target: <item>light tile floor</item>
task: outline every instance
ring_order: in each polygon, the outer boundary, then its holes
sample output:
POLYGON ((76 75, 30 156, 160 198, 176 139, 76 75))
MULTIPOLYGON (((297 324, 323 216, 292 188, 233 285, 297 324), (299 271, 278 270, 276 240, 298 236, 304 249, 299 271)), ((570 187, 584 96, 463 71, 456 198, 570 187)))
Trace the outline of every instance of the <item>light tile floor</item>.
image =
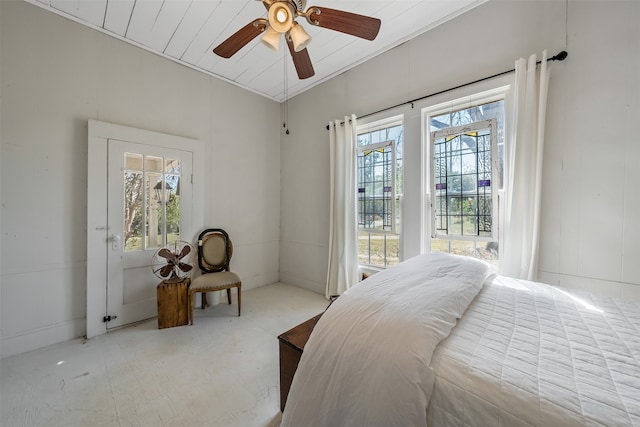
POLYGON ((203 310, 196 309, 194 325, 159 330, 154 319, 88 340, 78 339, 0 360, 1 425, 7 427, 34 426, 210 426, 275 427, 280 423, 278 335, 324 310, 328 304, 324 296, 293 286, 278 283, 243 292, 242 317, 237 317, 237 306, 224 303, 203 310))

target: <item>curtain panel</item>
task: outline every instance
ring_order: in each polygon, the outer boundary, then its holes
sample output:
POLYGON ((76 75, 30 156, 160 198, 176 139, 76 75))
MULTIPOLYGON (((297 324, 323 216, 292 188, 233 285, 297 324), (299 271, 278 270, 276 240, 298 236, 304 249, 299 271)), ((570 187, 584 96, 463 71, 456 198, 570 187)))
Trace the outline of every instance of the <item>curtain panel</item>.
POLYGON ((547 50, 542 55, 539 68, 537 65, 537 57, 534 53, 526 60, 521 58, 516 61, 515 81, 513 91, 513 108, 511 114, 507 116, 507 133, 509 137, 505 146, 505 158, 507 165, 505 180, 505 205, 501 237, 500 274, 521 279, 536 280, 537 275, 540 226, 544 140, 547 96, 550 71, 547 61, 547 50))
POLYGON ((328 269, 325 295, 328 299, 332 295, 340 295, 358 281, 357 223, 356 212, 356 174, 355 153, 357 136, 356 131, 356 115, 345 116, 343 120, 336 120, 329 123, 330 145, 330 227, 328 269))

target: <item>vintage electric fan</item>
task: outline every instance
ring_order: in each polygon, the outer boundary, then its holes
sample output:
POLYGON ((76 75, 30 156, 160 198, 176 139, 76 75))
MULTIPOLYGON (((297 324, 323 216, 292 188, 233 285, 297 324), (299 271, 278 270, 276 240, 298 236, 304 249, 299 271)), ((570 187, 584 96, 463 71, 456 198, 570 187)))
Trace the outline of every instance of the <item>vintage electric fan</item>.
POLYGON ((153 273, 160 279, 174 279, 183 278, 187 276, 193 268, 194 262, 194 252, 193 248, 188 242, 180 241, 174 241, 166 246, 157 250, 153 256, 151 265, 153 273))

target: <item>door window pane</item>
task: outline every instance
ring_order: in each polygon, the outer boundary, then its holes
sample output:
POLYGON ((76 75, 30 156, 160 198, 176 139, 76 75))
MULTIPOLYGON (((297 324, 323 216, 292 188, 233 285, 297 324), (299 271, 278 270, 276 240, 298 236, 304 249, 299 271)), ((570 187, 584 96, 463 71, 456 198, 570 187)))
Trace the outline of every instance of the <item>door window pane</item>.
POLYGON ((124 163, 125 197, 124 227, 125 243, 125 251, 130 251, 150 249, 161 247, 171 242, 180 240, 181 199, 180 194, 180 185, 182 166, 180 160, 132 153, 125 153, 124 163))
POLYGON ((146 204, 147 208, 146 215, 146 248, 156 248, 162 246, 164 241, 163 237, 163 181, 162 174, 152 173, 146 173, 146 195, 147 193, 146 204))
POLYGON ((180 174, 181 172, 181 164, 180 160, 175 159, 165 158, 165 164, 164 171, 165 173, 180 174))
POLYGON ((128 170, 143 170, 143 155, 134 153, 125 153, 125 163, 124 167, 128 170))
POLYGON ((153 171, 162 172, 163 170, 163 158, 161 157, 150 156, 146 155, 148 156, 144 156, 144 165, 145 163, 144 169, 147 171, 153 171))
POLYGON ((180 240, 180 208, 181 204, 180 193, 180 175, 166 175, 166 180, 165 182, 167 198, 165 204, 166 231, 167 243, 180 240))
POLYGON ((139 172, 125 171, 124 174, 124 230, 124 244, 125 250, 138 250, 142 249, 142 233, 143 224, 142 217, 144 192, 143 183, 143 174, 139 172))

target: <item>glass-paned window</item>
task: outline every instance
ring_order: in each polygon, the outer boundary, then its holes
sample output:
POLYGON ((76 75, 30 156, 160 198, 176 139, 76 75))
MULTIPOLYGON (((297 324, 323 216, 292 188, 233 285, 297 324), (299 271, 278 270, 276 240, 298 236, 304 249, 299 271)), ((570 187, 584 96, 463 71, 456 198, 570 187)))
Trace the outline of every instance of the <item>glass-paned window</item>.
POLYGON ((504 122, 504 99, 494 101, 480 104, 443 113, 438 113, 428 118, 428 131, 433 132, 452 127, 460 126, 486 120, 496 120, 496 126, 495 130, 497 141, 497 168, 498 190, 503 189, 504 153, 504 132, 505 127, 504 122))
POLYGON ((383 268, 400 263, 400 203, 402 192, 402 143, 403 127, 400 119, 359 127, 357 143, 357 196, 358 242, 359 264, 383 268))
POLYGON ((458 108, 445 107, 441 110, 433 109, 426 117, 425 130, 430 134, 428 187, 431 195, 431 207, 430 246, 432 252, 446 252, 477 257, 498 265, 498 190, 503 189, 504 149, 504 101, 501 96, 494 93, 484 100, 479 96, 476 105, 466 100, 464 107, 458 108))
POLYGON ((433 153, 434 237, 448 237, 493 238, 492 225, 494 192, 492 158, 492 131, 495 127, 495 122, 483 121, 472 125, 455 127, 433 133, 433 153))
POLYGON ((393 231, 395 224, 394 212, 395 208, 394 170, 395 166, 394 158, 395 148, 395 142, 393 140, 374 145, 370 148, 358 150, 357 163, 358 185, 358 225, 360 229, 370 230, 393 231))

